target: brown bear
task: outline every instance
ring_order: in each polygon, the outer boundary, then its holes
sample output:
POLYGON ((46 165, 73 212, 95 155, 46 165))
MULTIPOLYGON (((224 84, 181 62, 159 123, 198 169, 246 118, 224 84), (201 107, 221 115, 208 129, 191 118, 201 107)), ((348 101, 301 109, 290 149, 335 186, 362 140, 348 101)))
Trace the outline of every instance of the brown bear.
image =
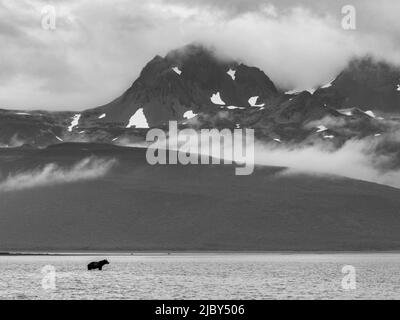
POLYGON ((101 260, 103 261, 93 262, 89 263, 87 267, 88 267, 88 270, 99 269, 97 270, 102 270, 102 268, 105 264, 109 264, 108 260, 101 260))

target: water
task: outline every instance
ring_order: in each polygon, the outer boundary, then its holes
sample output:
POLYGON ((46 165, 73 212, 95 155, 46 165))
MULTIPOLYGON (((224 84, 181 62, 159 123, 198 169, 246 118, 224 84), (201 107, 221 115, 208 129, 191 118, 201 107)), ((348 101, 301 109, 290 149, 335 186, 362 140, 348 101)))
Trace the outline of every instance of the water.
POLYGON ((214 254, 176 255, 110 256, 0 256, 0 299, 400 299, 400 254, 214 254), (346 265, 353 265, 356 269, 356 290, 343 290, 342 285, 343 274, 342 267, 346 265), (42 284, 43 275, 40 270, 48 264, 56 268, 56 289, 43 289, 42 284), (102 272, 86 270, 87 262, 101 260, 107 257, 111 264, 105 266, 102 272))

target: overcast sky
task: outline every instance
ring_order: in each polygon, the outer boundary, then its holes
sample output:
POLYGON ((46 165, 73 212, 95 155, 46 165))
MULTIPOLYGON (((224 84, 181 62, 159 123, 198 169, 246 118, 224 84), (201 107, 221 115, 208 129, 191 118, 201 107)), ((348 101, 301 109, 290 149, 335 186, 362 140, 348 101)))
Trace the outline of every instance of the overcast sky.
POLYGON ((215 46, 220 53, 261 68, 279 86, 286 89, 303 89, 330 81, 346 64, 352 56, 370 54, 400 64, 400 0, 296 0, 128 0, 0 0, 0 108, 41 109, 60 110, 65 109, 78 110, 104 104, 120 95, 136 78, 144 65, 157 54, 164 55, 170 50, 195 41, 204 42, 215 46), (352 4, 357 10, 357 30, 345 30, 341 27, 342 7, 346 4, 352 4), (53 5, 56 10, 56 30, 46 30, 42 28, 42 8, 47 5, 53 5))

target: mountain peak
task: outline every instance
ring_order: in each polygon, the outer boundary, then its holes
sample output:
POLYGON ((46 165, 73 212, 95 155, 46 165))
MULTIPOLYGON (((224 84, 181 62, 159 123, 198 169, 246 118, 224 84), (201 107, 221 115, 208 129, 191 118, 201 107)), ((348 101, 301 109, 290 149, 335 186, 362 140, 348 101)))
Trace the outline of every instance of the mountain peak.
POLYGON ((334 97, 336 103, 338 108, 346 108, 357 107, 369 110, 373 110, 379 113, 399 113, 400 99, 399 89, 400 81, 400 68, 383 61, 377 60, 370 56, 360 58, 356 58, 350 61, 346 69, 342 71, 329 88, 319 90, 318 94, 327 97, 334 97))
POLYGON ((191 44, 171 51, 164 57, 156 56, 145 66, 139 77, 123 95, 110 103, 106 105, 93 110, 86 114, 86 118, 92 117, 101 122, 112 122, 127 125, 130 119, 139 109, 143 109, 143 113, 150 126, 158 126, 166 123, 171 120, 184 120, 184 112, 191 111, 196 113, 205 111, 213 113, 224 107, 241 108, 250 107, 248 99, 257 100, 258 105, 263 105, 276 96, 278 92, 271 80, 259 69, 219 58, 214 49, 200 44, 191 44), (218 94, 220 102, 213 99, 218 94), (103 114, 107 115, 98 120, 98 117, 103 114))

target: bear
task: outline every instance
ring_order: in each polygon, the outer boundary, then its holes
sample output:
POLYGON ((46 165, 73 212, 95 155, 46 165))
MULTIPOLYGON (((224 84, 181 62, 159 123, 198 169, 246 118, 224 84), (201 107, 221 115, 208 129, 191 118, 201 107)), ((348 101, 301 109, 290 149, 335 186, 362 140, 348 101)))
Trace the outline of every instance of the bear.
POLYGON ((87 267, 89 271, 90 270, 97 269, 101 271, 103 266, 106 264, 109 264, 108 260, 101 260, 103 261, 93 262, 89 263, 87 267))

